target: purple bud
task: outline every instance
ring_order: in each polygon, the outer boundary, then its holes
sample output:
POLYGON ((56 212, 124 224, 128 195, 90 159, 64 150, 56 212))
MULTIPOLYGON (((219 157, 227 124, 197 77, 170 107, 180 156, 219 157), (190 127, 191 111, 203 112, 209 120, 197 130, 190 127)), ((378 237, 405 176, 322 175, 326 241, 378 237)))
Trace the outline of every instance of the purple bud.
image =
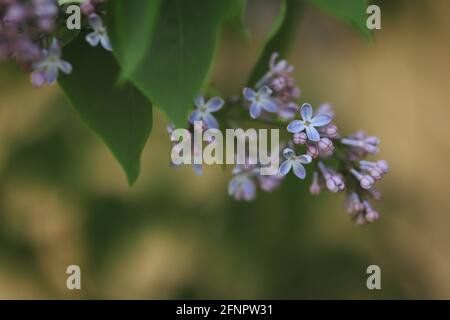
POLYGON ((378 180, 382 179, 383 173, 378 167, 373 167, 375 168, 371 168, 369 171, 370 176, 374 178, 374 180, 378 180))
POLYGON ((380 141, 378 137, 372 136, 370 136, 364 139, 365 144, 366 143, 371 144, 376 146, 379 145, 380 141))
POLYGON ((95 8, 91 1, 89 0, 88 0, 83 3, 82 3, 80 7, 82 12, 86 15, 88 16, 93 13, 95 12, 95 8))
POLYGON ((352 192, 347 195, 344 206, 347 212, 352 215, 355 215, 359 213, 364 210, 364 206, 359 197, 357 193, 353 192, 352 192))
POLYGON ((330 124, 327 126, 322 130, 324 135, 330 138, 336 138, 338 135, 338 130, 337 126, 333 124, 330 124))
POLYGON ((377 167, 381 169, 384 174, 388 173, 389 171, 389 166, 387 162, 388 161, 383 160, 379 160, 377 163, 377 167))
POLYGON ((9 7, 6 15, 4 18, 4 22, 16 23, 16 24, 20 23, 24 21, 27 15, 27 12, 25 8, 21 5, 17 4, 14 4, 9 7))
POLYGON ((319 154, 319 150, 317 146, 312 144, 308 144, 307 147, 307 155, 308 153, 311 157, 316 158, 317 158, 319 154))
POLYGON ((311 184, 309 189, 311 194, 314 195, 319 195, 321 191, 321 188, 319 182, 319 176, 318 172, 315 171, 313 174, 313 180, 311 184))
POLYGON ((368 190, 367 191, 372 198, 376 201, 380 201, 382 198, 382 193, 378 190, 374 188, 372 188, 368 190))
POLYGON ((321 152, 328 152, 332 150, 333 148, 333 142, 328 138, 321 138, 318 144, 318 147, 321 152))
POLYGON ((307 135, 303 132, 299 132, 301 133, 295 133, 293 136, 293 140, 295 144, 299 144, 302 145, 306 143, 307 141, 307 135))
POLYGON ((366 210, 365 219, 369 222, 373 222, 379 219, 379 213, 373 209, 368 201, 364 201, 364 206, 366 210))
POLYGON ((369 175, 362 175, 362 176, 359 181, 360 181, 360 184, 363 189, 368 189, 372 188, 372 187, 375 182, 374 178, 373 178, 369 175))

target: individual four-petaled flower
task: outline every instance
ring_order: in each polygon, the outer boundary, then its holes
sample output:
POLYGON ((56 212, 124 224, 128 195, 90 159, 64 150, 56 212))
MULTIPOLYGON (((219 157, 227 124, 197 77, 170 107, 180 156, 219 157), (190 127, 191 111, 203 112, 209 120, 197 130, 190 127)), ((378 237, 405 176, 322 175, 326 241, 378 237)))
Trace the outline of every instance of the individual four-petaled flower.
POLYGON ((43 50, 43 59, 38 62, 33 64, 33 68, 34 70, 31 76, 33 84, 38 87, 42 86, 44 83, 53 84, 56 82, 58 76, 59 70, 67 74, 71 73, 72 69, 71 64, 61 59, 61 49, 59 44, 57 40, 54 38, 48 50, 43 50))
POLYGON ((218 122, 216 118, 211 114, 218 111, 222 108, 224 104, 224 100, 219 97, 215 97, 206 102, 205 101, 203 96, 199 95, 195 100, 196 110, 192 112, 188 121, 192 124, 197 121, 201 121, 205 124, 208 129, 218 129, 218 122))
POLYGON ((285 148, 283 151, 283 155, 286 160, 281 165, 279 169, 280 174, 284 176, 288 174, 292 168, 294 173, 299 179, 304 179, 306 176, 306 170, 303 165, 306 164, 310 164, 312 161, 312 157, 308 154, 297 156, 293 150, 289 148, 285 148))
POLYGON ((256 185, 254 181, 250 177, 245 174, 239 174, 232 178, 229 184, 228 191, 229 195, 234 197, 237 200, 252 201, 256 196, 256 185))
POLYGON ((94 31, 86 35, 86 40, 91 46, 95 47, 100 43, 104 49, 109 50, 107 51, 112 51, 112 49, 108 34, 106 28, 103 24, 102 20, 97 14, 93 13, 94 14, 89 15, 89 23, 91 27, 94 31))
POLYGON ((303 104, 300 110, 302 120, 295 120, 290 123, 287 128, 288 131, 295 134, 306 130, 306 132, 308 139, 314 142, 320 141, 320 135, 316 128, 321 127, 327 125, 332 121, 332 117, 325 114, 321 114, 313 115, 313 110, 311 104, 303 104))
POLYGON ((250 88, 244 88, 243 93, 244 97, 247 101, 251 102, 250 109, 250 116, 254 119, 258 118, 261 114, 261 110, 263 109, 269 112, 277 112, 277 105, 271 97, 272 91, 269 87, 263 86, 256 92, 250 88))

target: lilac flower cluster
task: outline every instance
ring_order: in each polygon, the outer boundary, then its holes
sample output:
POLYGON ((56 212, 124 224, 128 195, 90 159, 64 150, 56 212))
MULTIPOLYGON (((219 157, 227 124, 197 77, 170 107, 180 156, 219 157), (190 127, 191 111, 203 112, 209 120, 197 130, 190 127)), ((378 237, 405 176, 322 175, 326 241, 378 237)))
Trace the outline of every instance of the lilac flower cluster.
MULTIPOLYGON (((4 60, 13 59, 26 71, 31 73, 31 81, 34 86, 40 87, 46 84, 52 85, 56 82, 59 72, 70 74, 72 70, 71 64, 62 59, 60 39, 56 36, 58 27, 57 23, 59 16, 64 14, 60 10, 57 0, 0 0, 0 62, 4 60)), ((112 50, 106 30, 100 17, 96 12, 97 7, 106 0, 87 0, 81 4, 81 11, 86 15, 89 26, 93 31, 87 35, 86 39, 91 46, 96 46, 100 43, 106 50, 112 50)))
MULTIPOLYGON (((229 103, 248 110, 250 118, 263 122, 278 125, 291 137, 283 143, 284 147, 279 151, 284 159, 279 168, 278 174, 267 176, 260 175, 259 165, 252 164, 236 165, 232 172, 233 176, 229 184, 228 193, 237 200, 250 201, 255 199, 258 188, 266 192, 271 192, 278 188, 285 177, 291 170, 297 178, 302 180, 307 177, 307 172, 311 171, 310 193, 318 196, 324 189, 333 193, 346 192, 345 209, 358 224, 364 224, 376 221, 380 216, 370 203, 371 200, 379 201, 382 195, 373 185, 389 172, 389 166, 385 160, 367 161, 366 156, 378 154, 380 141, 377 137, 369 136, 364 131, 359 131, 352 135, 341 137, 334 122, 335 115, 330 104, 322 104, 315 111, 311 105, 304 103, 300 108, 296 102, 300 96, 300 91, 291 75, 294 69, 285 60, 277 61, 278 54, 273 54, 269 66, 269 70, 253 88, 243 88, 243 99, 230 99, 229 103)), ((219 128, 218 120, 211 114, 223 108, 225 101, 218 97, 213 98, 207 102, 201 97, 195 100, 196 108, 188 119, 192 125, 196 121, 202 121, 204 128, 219 128)), ((196 173, 200 172, 196 167, 196 173)))

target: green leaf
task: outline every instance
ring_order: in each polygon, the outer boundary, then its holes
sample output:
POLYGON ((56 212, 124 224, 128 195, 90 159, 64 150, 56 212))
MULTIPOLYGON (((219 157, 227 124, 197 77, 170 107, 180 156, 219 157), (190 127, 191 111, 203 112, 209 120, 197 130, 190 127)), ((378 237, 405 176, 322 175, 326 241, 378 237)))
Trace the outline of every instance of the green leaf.
POLYGON ((145 1, 139 0, 128 0, 126 1, 109 1, 107 9, 108 32, 114 49, 114 53, 119 61, 124 73, 122 77, 126 78, 135 71, 142 61, 149 48, 161 2, 160 0, 145 1))
POLYGON ((371 39, 371 33, 366 24, 367 18, 366 12, 369 0, 338 0, 340 1, 332 0, 306 0, 308 1, 322 10, 330 14, 335 16, 344 21, 352 25, 356 29, 364 36, 371 39))
POLYGON ((250 32, 245 23, 245 14, 247 2, 246 0, 235 0, 235 4, 234 8, 231 9, 231 14, 229 18, 231 25, 237 29, 244 37, 249 38, 250 38, 250 32))
POLYGON ((140 173, 140 155, 152 129, 152 111, 150 103, 135 87, 128 83, 118 86, 116 84, 120 71, 119 67, 112 54, 108 52, 99 46, 95 48, 90 47, 84 39, 84 35, 79 37, 64 48, 64 58, 72 64, 73 72, 69 75, 60 75, 59 83, 73 105, 79 113, 82 119, 96 132, 107 145, 118 160, 125 171, 130 185, 134 183, 140 173))
POLYGON ((188 112, 206 79, 215 53, 218 34, 224 21, 230 17, 236 5, 236 0, 219 1, 215 0, 164 0, 161 4, 158 21, 156 25, 150 46, 146 53, 142 63, 128 78, 156 105, 164 111, 177 126, 185 126, 187 122, 188 112))
POLYGON ((248 82, 248 86, 253 86, 267 71, 271 55, 275 52, 278 52, 282 57, 286 55, 290 48, 293 36, 296 30, 302 14, 303 12, 303 2, 299 0, 282 0, 279 12, 265 41, 265 44, 261 52, 248 82))

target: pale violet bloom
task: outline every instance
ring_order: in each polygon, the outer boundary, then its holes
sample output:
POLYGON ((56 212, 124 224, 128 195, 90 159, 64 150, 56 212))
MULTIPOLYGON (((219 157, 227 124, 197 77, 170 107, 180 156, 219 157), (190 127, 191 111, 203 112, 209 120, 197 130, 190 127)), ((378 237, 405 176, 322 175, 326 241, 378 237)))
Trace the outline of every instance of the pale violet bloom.
POLYGON ((205 101, 203 96, 199 95, 195 100, 196 110, 192 112, 189 118, 189 122, 192 124, 197 121, 201 121, 205 124, 208 129, 218 129, 218 122, 216 118, 211 114, 218 111, 222 108, 224 104, 224 100, 219 97, 215 97, 206 102, 205 101))
POLYGON ((304 168, 304 164, 310 164, 312 161, 312 157, 308 154, 296 156, 294 151, 289 148, 283 149, 283 155, 286 160, 281 165, 279 169, 279 173, 284 176, 288 174, 292 168, 294 173, 299 179, 304 179, 306 176, 306 169, 304 168))
POLYGON ((61 59, 61 49, 57 40, 54 38, 48 50, 43 50, 43 59, 38 62, 33 64, 33 68, 32 79, 34 79, 37 85, 43 85, 45 82, 49 84, 54 84, 56 81, 58 76, 59 70, 67 74, 71 73, 72 69, 71 64, 61 59))
POLYGON ((300 113, 303 120, 295 120, 290 123, 287 128, 288 131, 295 134, 306 130, 306 133, 309 140, 316 142, 320 141, 320 135, 316 128, 328 125, 332 121, 332 117, 326 114, 321 114, 313 115, 313 110, 311 105, 306 103, 301 106, 300 113))
POLYGON ((256 196, 256 183, 248 176, 244 174, 239 174, 232 178, 229 184, 228 191, 229 195, 234 197, 237 200, 252 201, 256 196))
POLYGON ((97 14, 93 13, 93 14, 89 15, 89 23, 91 27, 94 31, 86 35, 86 40, 91 46, 95 47, 100 43, 104 49, 109 50, 107 51, 112 51, 112 49, 106 28, 103 24, 102 20, 97 14))
POLYGON ((269 112, 277 112, 277 105, 271 97, 272 91, 268 86, 264 86, 256 92, 250 88, 244 88, 243 93, 244 97, 247 101, 251 102, 250 109, 250 116, 254 119, 258 118, 261 114, 261 110, 263 109, 269 112))

